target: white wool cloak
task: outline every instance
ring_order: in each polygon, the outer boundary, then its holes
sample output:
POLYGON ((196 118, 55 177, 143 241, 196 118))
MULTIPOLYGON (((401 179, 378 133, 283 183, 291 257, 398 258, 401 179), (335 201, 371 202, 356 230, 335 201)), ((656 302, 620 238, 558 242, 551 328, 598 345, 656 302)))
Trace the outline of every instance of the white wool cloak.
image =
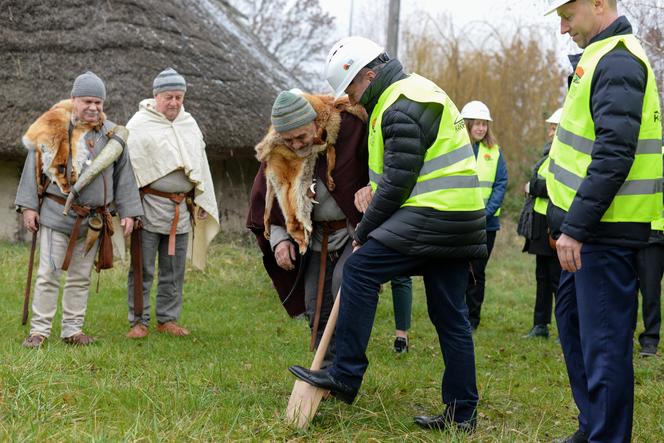
POLYGON ((193 234, 193 242, 189 242, 192 265, 201 270, 205 268, 208 246, 218 232, 220 227, 218 207, 211 174, 205 150, 203 135, 193 117, 182 108, 175 120, 171 122, 162 114, 155 110, 155 99, 144 99, 139 106, 139 110, 126 125, 129 130, 127 145, 136 180, 139 187, 143 187, 178 169, 182 169, 187 177, 195 186, 195 194, 194 201, 197 213, 199 206, 210 215, 204 220, 195 219, 193 234))

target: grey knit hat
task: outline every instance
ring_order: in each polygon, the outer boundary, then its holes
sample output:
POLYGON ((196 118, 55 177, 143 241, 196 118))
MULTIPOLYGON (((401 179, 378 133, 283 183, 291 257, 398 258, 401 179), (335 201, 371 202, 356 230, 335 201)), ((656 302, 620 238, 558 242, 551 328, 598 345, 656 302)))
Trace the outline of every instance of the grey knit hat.
POLYGON ((298 128, 307 124, 314 120, 317 116, 317 114, 309 102, 303 96, 290 91, 282 91, 277 97, 272 108, 271 119, 274 129, 278 132, 283 132, 298 128))
POLYGON ((183 76, 173 69, 169 67, 156 76, 153 82, 153 94, 156 95, 165 91, 181 91, 186 92, 186 82, 183 76))
POLYGON ((75 79, 71 93, 71 97, 96 97, 105 100, 106 96, 106 89, 104 83, 97 75, 90 71, 87 71, 80 75, 75 79))

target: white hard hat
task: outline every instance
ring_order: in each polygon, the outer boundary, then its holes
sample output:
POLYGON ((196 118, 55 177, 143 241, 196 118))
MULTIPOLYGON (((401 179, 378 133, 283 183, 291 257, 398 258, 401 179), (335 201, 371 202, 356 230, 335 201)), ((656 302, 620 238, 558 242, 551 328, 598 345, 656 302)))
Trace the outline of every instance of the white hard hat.
POLYGON ((545 16, 550 14, 554 12, 559 7, 573 0, 548 0, 548 6, 546 11, 544 14, 545 16))
POLYGON ((326 70, 325 75, 328 82, 334 91, 335 98, 338 98, 345 94, 345 90, 361 69, 384 52, 383 48, 371 40, 361 37, 352 36, 343 39, 334 44, 327 57, 326 62, 326 70))
POLYGON ((467 119, 477 119, 481 120, 492 121, 489 109, 485 104, 480 101, 472 101, 465 104, 460 113, 462 118, 467 119))
POLYGON ((562 108, 558 108, 546 121, 546 123, 557 124, 559 124, 562 112, 562 108))

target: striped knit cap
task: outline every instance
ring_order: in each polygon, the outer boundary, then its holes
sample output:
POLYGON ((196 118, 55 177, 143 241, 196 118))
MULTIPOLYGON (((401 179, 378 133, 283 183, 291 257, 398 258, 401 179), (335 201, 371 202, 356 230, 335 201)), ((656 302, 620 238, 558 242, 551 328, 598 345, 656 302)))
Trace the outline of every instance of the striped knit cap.
POLYGON ((301 95, 288 91, 282 91, 277 97, 272 108, 271 119, 274 129, 278 132, 285 132, 305 125, 313 121, 317 116, 316 112, 308 101, 301 95))
POLYGON ((172 68, 169 67, 156 76, 153 82, 153 94, 156 95, 165 91, 186 91, 186 82, 184 78, 172 68))

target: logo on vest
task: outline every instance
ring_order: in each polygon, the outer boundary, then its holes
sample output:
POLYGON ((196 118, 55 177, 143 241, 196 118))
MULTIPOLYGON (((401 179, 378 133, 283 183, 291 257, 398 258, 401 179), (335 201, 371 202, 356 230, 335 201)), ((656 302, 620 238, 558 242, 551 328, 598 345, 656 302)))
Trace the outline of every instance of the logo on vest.
POLYGON ((375 130, 375 126, 377 121, 377 117, 374 117, 371 121, 371 126, 372 130, 376 131, 375 130))
POLYGON ((458 132, 461 130, 465 129, 465 122, 463 118, 459 115, 457 119, 454 123, 454 127, 456 132, 458 132))
POLYGON ((582 67, 581 66, 577 66, 577 67, 574 74, 572 82, 575 83, 579 83, 580 79, 583 77, 584 73, 584 71, 582 67))
POLYGON ((492 156, 490 154, 486 153, 483 156, 484 160, 487 160, 488 161, 492 159, 492 156))
POLYGON ((654 123, 660 122, 661 120, 661 115, 659 110, 656 110, 654 113, 654 123))

